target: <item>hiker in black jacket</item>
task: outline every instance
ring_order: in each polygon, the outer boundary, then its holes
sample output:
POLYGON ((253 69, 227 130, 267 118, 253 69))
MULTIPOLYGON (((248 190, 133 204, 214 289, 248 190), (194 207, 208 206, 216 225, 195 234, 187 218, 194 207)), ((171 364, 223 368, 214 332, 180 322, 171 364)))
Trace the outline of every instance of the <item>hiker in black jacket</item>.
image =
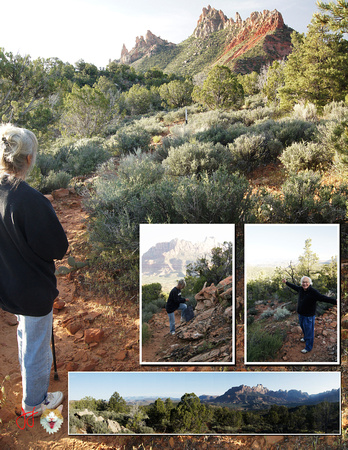
POLYGON ((305 276, 301 278, 301 287, 288 282, 284 278, 283 281, 286 285, 298 292, 297 312, 299 315, 299 322, 304 335, 300 342, 305 342, 305 348, 301 350, 302 353, 306 353, 312 350, 314 342, 314 331, 316 307, 316 302, 319 301, 330 303, 337 306, 337 299, 329 297, 320 293, 312 287, 312 280, 308 277, 305 276))
POLYGON ((21 369, 23 391, 22 410, 38 415, 42 413, 44 404, 48 409, 54 409, 63 401, 63 395, 60 391, 48 393, 52 356, 50 345, 52 331, 53 303, 58 294, 56 283, 54 259, 63 259, 68 247, 68 242, 64 231, 49 200, 27 184, 24 180, 35 162, 38 144, 35 136, 31 131, 9 125, 0 126, 0 308, 16 315, 18 320, 17 336, 19 360, 21 369))
POLYGON ((169 295, 166 305, 166 310, 169 316, 170 332, 173 336, 175 333, 175 320, 174 311, 181 310, 181 320, 184 321, 184 312, 187 307, 186 302, 188 300, 181 297, 181 291, 186 285, 186 281, 182 279, 178 281, 177 286, 172 289, 169 295))

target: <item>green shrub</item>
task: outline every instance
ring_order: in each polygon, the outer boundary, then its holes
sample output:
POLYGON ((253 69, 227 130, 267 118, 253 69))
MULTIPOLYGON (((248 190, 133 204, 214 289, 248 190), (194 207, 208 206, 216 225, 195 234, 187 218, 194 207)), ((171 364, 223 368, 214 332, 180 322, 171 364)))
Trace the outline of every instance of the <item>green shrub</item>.
POLYGON ((334 152, 320 144, 314 142, 304 143, 295 143, 285 149, 279 158, 285 168, 289 172, 297 172, 303 170, 321 170, 326 169, 332 165, 334 156, 334 152))
POLYGON ((147 323, 142 323, 142 345, 145 345, 150 339, 152 335, 152 334, 149 327, 147 323))
POLYGON ((188 223, 236 223, 244 221, 249 209, 250 188, 247 180, 238 174, 230 174, 226 171, 222 170, 218 170, 210 176, 203 174, 199 180, 195 176, 182 178, 178 183, 177 189, 173 192, 172 197, 174 203, 175 209, 181 218, 181 222, 188 223))
POLYGON ((141 117, 140 119, 132 121, 132 126, 138 129, 138 128, 146 130, 151 136, 160 135, 167 130, 163 123, 161 123, 157 117, 158 116, 151 116, 149 117, 141 117))
POLYGON ((264 134, 257 135, 249 134, 245 134, 236 139, 233 144, 229 144, 229 148, 232 156, 232 165, 235 170, 239 170, 246 173, 251 171, 261 165, 269 162, 279 155, 282 149, 282 146, 278 140, 273 139, 270 135, 264 134))
POLYGON ((251 325, 253 324, 255 320, 254 316, 248 316, 247 319, 247 325, 251 325))
POLYGON ((290 315, 291 315, 290 311, 284 307, 285 308, 280 307, 275 311, 274 315, 274 319, 278 321, 282 320, 290 315))
POLYGON ((95 171, 97 167, 111 157, 111 153, 106 140, 101 138, 95 138, 87 139, 88 138, 75 141, 64 139, 59 139, 48 149, 38 154, 37 165, 40 168, 42 175, 47 176, 52 171, 56 172, 63 171, 70 174, 73 178, 75 176, 88 175, 95 171))
POLYGON ((125 155, 129 153, 135 153, 139 148, 143 151, 148 151, 151 143, 151 134, 145 129, 138 126, 129 126, 120 129, 111 139, 117 153, 121 155, 125 155))
POLYGON ((348 117, 348 107, 346 103, 342 101, 340 102, 331 102, 324 106, 323 111, 323 116, 326 120, 333 121, 338 121, 338 122, 346 120, 348 117))
POLYGON ((160 181, 163 177, 164 169, 161 165, 154 161, 153 156, 139 152, 135 155, 128 155, 121 160, 118 168, 117 175, 122 184, 130 188, 141 189, 160 181))
POLYGON ((259 323, 255 323, 248 326, 247 331, 247 362, 268 362, 272 361, 281 347, 283 343, 284 338, 280 330, 275 330, 273 333, 266 329, 259 323))
POLYGON ((63 171, 60 171, 56 173, 54 171, 50 171, 47 177, 44 177, 41 182, 40 191, 45 194, 50 193, 55 190, 58 189, 63 188, 67 188, 71 180, 71 176, 67 173, 63 171))
POLYGON ((77 417, 75 416, 73 411, 70 411, 69 414, 69 433, 73 433, 72 434, 81 432, 84 428, 85 426, 83 421, 77 417))
POLYGON ((62 168, 73 176, 81 176, 88 175, 95 171, 97 167, 106 161, 112 156, 106 145, 105 141, 93 138, 95 139, 83 139, 76 142, 68 157, 66 165, 62 168))
POLYGON ((226 145, 233 142, 237 138, 243 134, 247 133, 247 128, 243 125, 239 123, 228 126, 226 129, 225 125, 220 124, 216 124, 204 131, 199 132, 195 135, 195 139, 202 142, 211 142, 215 144, 219 143, 223 145, 226 145))
POLYGON ((275 313, 272 309, 268 309, 265 311, 260 315, 260 319, 265 319, 270 317, 274 315, 275 313))
POLYGON ((220 167, 228 167, 231 163, 231 154, 225 147, 220 144, 213 145, 209 143, 189 142, 191 143, 186 143, 179 147, 170 149, 168 153, 168 157, 164 160, 162 164, 166 171, 172 175, 190 175, 205 172, 210 174, 215 171, 220 167))
POLYGON ((257 315, 258 313, 257 309, 255 307, 251 307, 253 308, 248 309, 248 315, 257 315))
POLYGON ((293 116, 298 119, 302 120, 315 122, 318 120, 317 113, 317 106, 312 103, 299 103, 294 105, 293 112, 293 116))
POLYGON ((291 175, 287 181, 282 185, 282 190, 281 194, 270 194, 262 190, 257 194, 257 199, 255 206, 260 221, 266 220, 275 223, 339 223, 345 221, 347 212, 347 202, 348 186, 344 184, 339 186, 326 185, 322 185, 320 175, 311 171, 304 171, 297 174, 291 175))
POLYGON ((307 141, 311 141, 314 137, 316 131, 316 127, 313 123, 302 120, 297 119, 293 120, 286 119, 278 122, 280 126, 279 131, 276 135, 276 138, 282 143, 284 147, 288 147, 295 142, 307 141))
POLYGON ((92 251, 92 265, 101 269, 110 281, 103 283, 116 292, 116 280, 131 289, 138 289, 138 258, 139 224, 144 223, 233 223, 246 221, 250 205, 250 189, 248 181, 238 174, 230 174, 219 169, 210 176, 203 174, 198 180, 195 176, 189 177, 173 177, 163 174, 163 168, 148 155, 137 158, 131 155, 121 160, 118 171, 109 163, 101 167, 95 182, 95 191, 86 204, 90 214, 89 231, 90 244, 92 251))

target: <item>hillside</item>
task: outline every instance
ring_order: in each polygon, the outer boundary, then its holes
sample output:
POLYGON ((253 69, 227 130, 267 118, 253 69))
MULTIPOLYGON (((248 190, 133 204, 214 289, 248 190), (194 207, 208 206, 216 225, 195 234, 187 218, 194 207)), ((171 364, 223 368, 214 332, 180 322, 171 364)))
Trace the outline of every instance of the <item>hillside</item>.
POLYGON ((290 36, 293 30, 285 25, 281 13, 276 10, 272 11, 254 12, 244 22, 237 11, 234 19, 227 17, 220 9, 220 12, 208 5, 203 11, 191 36, 178 45, 164 40, 148 31, 145 37, 137 37, 135 47, 128 51, 124 44, 122 49, 120 62, 124 64, 131 64, 136 70, 145 71, 156 66, 169 73, 174 73, 186 76, 205 72, 216 64, 229 66, 234 72, 244 74, 259 70, 263 65, 285 57, 291 52, 291 40, 290 36))
POLYGON ((211 399, 204 399, 200 397, 202 401, 219 405, 227 405, 239 407, 243 407, 246 409, 258 409, 267 408, 273 404, 289 406, 310 405, 319 403, 323 401, 335 402, 339 402, 339 390, 332 390, 328 392, 324 392, 319 394, 309 395, 307 393, 297 390, 292 390, 288 391, 284 390, 273 391, 268 389, 260 384, 253 387, 243 385, 231 388, 222 395, 211 399))

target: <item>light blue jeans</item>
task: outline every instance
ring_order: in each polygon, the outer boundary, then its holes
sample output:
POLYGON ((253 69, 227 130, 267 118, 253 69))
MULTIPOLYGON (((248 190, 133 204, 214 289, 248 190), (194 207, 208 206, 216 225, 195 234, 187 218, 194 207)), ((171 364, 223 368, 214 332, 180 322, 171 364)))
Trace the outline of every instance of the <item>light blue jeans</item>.
MULTIPOLYGON (((168 313, 169 318, 170 332, 175 332, 175 318, 174 313, 176 312, 171 312, 173 313, 168 313)), ((188 306, 184 303, 180 303, 179 307, 177 309, 181 311, 181 317, 184 318, 184 311, 187 307, 188 306)))
POLYGON ((302 330, 304 334, 305 344, 305 348, 307 351, 311 351, 313 347, 314 341, 314 334, 315 316, 304 316, 299 314, 299 322, 302 330))
POLYGON ((17 315, 18 323, 17 336, 19 361, 21 369, 23 394, 22 407, 25 412, 32 411, 34 407, 39 406, 46 398, 49 385, 51 367, 53 359, 50 345, 52 329, 53 311, 45 316, 36 317, 17 315))

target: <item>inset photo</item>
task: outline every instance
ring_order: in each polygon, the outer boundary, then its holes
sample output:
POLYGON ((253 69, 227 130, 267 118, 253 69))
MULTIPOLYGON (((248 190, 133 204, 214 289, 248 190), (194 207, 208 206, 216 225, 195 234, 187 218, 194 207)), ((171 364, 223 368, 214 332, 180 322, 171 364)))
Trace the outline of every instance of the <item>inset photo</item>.
POLYGON ((272 435, 278 434, 287 435, 297 434, 310 435, 339 435, 341 428, 341 372, 329 372, 154 372, 69 372, 69 435, 104 434, 120 435, 133 434, 146 434, 157 435, 162 434, 245 435, 249 434, 272 435))
POLYGON ((339 288, 340 246, 339 225, 330 224, 316 225, 303 225, 263 224, 245 226, 245 353, 245 364, 299 364, 303 365, 324 364, 339 364, 340 335, 339 320, 340 315, 339 288))
POLYGON ((140 364, 234 364, 234 254, 235 228, 233 224, 140 224, 140 309, 141 327, 140 350, 140 364))

